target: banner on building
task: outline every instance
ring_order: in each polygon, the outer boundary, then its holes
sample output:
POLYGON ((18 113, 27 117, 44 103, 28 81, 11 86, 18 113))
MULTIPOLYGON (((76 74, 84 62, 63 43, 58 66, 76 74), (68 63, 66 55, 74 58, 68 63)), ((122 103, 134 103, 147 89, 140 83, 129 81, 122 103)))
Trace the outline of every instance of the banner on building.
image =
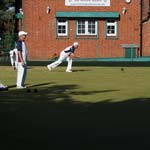
POLYGON ((65 5, 68 6, 110 6, 110 0, 65 0, 65 5))

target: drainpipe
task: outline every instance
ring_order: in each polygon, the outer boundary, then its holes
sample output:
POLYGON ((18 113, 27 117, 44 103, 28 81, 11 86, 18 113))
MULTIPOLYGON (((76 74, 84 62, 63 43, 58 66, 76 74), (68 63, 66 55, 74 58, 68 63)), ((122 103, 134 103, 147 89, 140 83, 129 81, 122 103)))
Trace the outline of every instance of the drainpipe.
POLYGON ((139 46, 140 53, 140 57, 142 57, 142 44, 143 40, 142 42, 143 37, 142 34, 143 30, 143 26, 142 19, 143 14, 142 10, 143 6, 142 0, 140 0, 140 48, 139 46))

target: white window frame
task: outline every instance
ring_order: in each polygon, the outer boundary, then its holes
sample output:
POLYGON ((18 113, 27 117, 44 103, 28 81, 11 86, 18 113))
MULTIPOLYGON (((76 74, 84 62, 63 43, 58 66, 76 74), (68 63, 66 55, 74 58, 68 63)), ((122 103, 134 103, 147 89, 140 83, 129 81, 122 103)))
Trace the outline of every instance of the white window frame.
POLYGON ((109 19, 110 20, 106 20, 106 36, 109 37, 116 37, 117 35, 117 31, 118 27, 117 20, 109 19), (109 31, 108 26, 113 27, 115 28, 113 29, 112 30, 114 30, 114 33, 111 33, 111 28, 110 30, 110 33, 108 33, 108 29, 109 31))
POLYGON ((66 19, 57 19, 57 36, 68 36, 68 20, 66 19), (59 33, 59 26, 65 26, 65 33, 59 33), (59 22, 61 21, 66 21, 64 22, 59 22))
POLYGON ((98 33, 98 21, 96 20, 91 19, 91 20, 90 19, 86 20, 87 19, 83 19, 81 20, 77 20, 77 35, 97 35, 98 33), (85 27, 85 33, 78 33, 79 29, 78 30, 79 25, 79 21, 84 21, 85 27), (95 22, 95 33, 90 33, 89 30, 89 26, 88 28, 89 25, 89 21, 96 21, 95 22))

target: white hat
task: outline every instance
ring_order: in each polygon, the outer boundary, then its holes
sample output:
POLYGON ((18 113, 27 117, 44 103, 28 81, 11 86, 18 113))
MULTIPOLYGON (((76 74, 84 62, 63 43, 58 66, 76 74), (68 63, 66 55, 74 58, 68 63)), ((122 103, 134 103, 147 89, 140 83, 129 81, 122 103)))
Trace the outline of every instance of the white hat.
POLYGON ((23 31, 19 31, 18 36, 25 35, 29 34, 28 33, 23 31))
POLYGON ((79 43, 78 42, 74 42, 73 45, 75 46, 79 46, 79 43))

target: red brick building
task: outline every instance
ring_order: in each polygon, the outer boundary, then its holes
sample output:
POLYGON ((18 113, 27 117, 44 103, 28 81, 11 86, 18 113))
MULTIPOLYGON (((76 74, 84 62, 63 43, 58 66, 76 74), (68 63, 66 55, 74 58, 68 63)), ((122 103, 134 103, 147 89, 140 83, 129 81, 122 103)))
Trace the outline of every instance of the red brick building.
MULTIPOLYGON (((134 58, 140 55, 146 56, 150 56, 150 40, 147 38, 150 32, 146 32, 150 29, 150 22, 146 21, 141 28, 141 18, 144 20, 144 15, 147 16, 147 10, 142 14, 143 16, 141 17, 141 0, 23 0, 22 4, 24 14, 23 25, 24 30, 28 32, 29 34, 27 42, 28 42, 29 60, 48 60, 55 52, 59 52, 67 46, 72 44, 75 41, 79 42, 80 46, 76 53, 85 58, 99 58, 122 57, 130 57, 133 46, 134 53, 133 51, 134 58), (145 35, 141 38, 141 29, 143 29, 142 31, 145 35), (141 41, 146 41, 142 43, 141 45, 141 41)), ((144 4, 146 8, 150 1, 147 0, 144 4)))
POLYGON ((141 42, 142 46, 143 56, 150 56, 150 0, 143 0, 141 4, 142 5, 141 8, 142 13, 141 11, 142 17, 142 42, 141 40, 142 44, 141 42))

